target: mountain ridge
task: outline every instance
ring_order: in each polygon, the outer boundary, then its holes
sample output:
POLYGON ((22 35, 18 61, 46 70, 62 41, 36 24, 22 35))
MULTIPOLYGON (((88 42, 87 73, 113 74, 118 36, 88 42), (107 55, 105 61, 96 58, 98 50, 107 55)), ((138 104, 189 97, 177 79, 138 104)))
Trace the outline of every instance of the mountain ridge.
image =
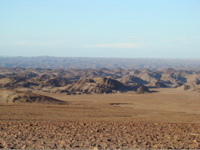
POLYGON ((114 58, 82 57, 52 57, 48 56, 28 57, 1 57, 0 55, 0 67, 3 68, 11 68, 15 67, 30 68, 40 68, 61 69, 96 69, 103 68, 114 69, 121 68, 126 69, 124 68, 131 69, 145 69, 147 68, 153 70, 165 69, 169 68, 178 69, 200 69, 200 59, 174 59, 176 58, 171 59, 165 58, 114 58))

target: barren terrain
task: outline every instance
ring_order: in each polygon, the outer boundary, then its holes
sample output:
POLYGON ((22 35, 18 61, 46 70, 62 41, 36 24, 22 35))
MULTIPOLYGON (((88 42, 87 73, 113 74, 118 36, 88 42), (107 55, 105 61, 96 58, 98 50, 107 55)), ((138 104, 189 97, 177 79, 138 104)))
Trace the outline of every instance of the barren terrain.
POLYGON ((0 144, 0 148, 38 149, 47 149, 51 148, 58 149, 78 149, 82 148, 87 149, 123 149, 146 148, 193 148, 200 148, 200 93, 169 88, 159 88, 156 93, 137 94, 134 92, 116 93, 112 94, 69 95, 57 93, 37 92, 35 94, 40 94, 60 100, 68 102, 68 105, 38 104, 26 104, 21 103, 15 104, 0 104, 0 131, 1 137, 0 144))
POLYGON ((200 148, 200 70, 177 70, 170 68, 161 70, 139 69, 109 69, 105 68, 93 69, 64 69, 32 68, 23 68, 15 67, 13 68, 0 68, 0 148, 11 149, 9 148, 20 149, 121 149, 152 148, 156 149, 165 148, 181 149, 186 148, 200 148))

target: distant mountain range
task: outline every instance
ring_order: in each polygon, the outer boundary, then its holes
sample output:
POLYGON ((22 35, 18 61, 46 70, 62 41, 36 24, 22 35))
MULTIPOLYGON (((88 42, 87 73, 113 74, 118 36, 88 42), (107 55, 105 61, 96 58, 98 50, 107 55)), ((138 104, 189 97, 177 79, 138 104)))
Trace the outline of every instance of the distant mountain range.
POLYGON ((21 68, 17 67, 15 68, 0 68, 0 89, 5 89, 24 90, 28 92, 39 91, 54 93, 78 94, 94 94, 111 93, 133 91, 140 93, 152 92, 151 89, 162 88, 169 88, 185 90, 196 91, 200 92, 200 70, 177 70, 172 68, 154 71, 147 69, 108 69, 104 68, 96 69, 52 69, 30 68, 21 68))
POLYGON ((119 68, 126 69, 124 68, 131 69, 143 69, 147 68, 152 70, 156 70, 169 68, 180 69, 200 69, 200 59, 173 59, 151 58, 103 58, 71 57, 56 57, 43 56, 39 57, 0 57, 0 67, 5 68, 21 67, 22 68, 41 68, 62 69, 94 69, 103 68, 114 69, 119 68))

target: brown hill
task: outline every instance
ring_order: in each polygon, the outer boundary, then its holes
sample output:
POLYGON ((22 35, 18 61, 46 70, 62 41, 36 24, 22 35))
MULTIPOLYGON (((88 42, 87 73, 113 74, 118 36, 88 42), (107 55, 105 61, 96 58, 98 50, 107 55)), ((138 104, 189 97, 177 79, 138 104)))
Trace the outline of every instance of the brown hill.
POLYGON ((131 75, 126 75, 121 78, 123 79, 120 79, 121 82, 127 84, 131 84, 135 83, 140 84, 148 84, 148 82, 141 79, 135 76, 131 75))
POLYGON ((15 89, 26 88, 28 92, 28 90, 40 90, 46 92, 56 91, 57 89, 62 90, 69 93, 69 94, 74 92, 81 93, 108 93, 111 91, 115 92, 118 91, 124 91, 129 90, 136 91, 139 86, 144 85, 148 87, 173 87, 171 88, 178 87, 184 84, 191 84, 200 85, 200 71, 196 70, 176 70, 171 68, 163 70, 157 70, 143 69, 139 70, 131 69, 108 69, 104 68, 94 69, 55 69, 33 68, 0 68, 0 88, 15 89), (83 79, 91 79, 94 81, 92 83, 83 79))
POLYGON ((200 92, 200 85, 199 84, 191 83, 189 84, 185 84, 177 88, 180 90, 182 90, 195 91, 200 92))
POLYGON ((67 104, 69 103, 59 100, 49 97, 37 94, 35 94, 27 92, 12 90, 5 89, 1 89, 0 92, 0 103, 6 103, 10 104, 15 103, 34 103, 51 104, 67 104))
POLYGON ((148 87, 144 86, 139 86, 137 89, 137 93, 139 94, 148 93, 149 91, 148 87))
POLYGON ((137 84, 133 86, 126 86, 120 82, 114 79, 102 77, 98 78, 96 78, 90 79, 92 78, 85 79, 81 79, 81 80, 77 82, 67 86, 64 88, 57 89, 55 92, 73 94, 90 94, 97 93, 95 94, 108 93, 115 93, 121 91, 119 92, 130 91, 137 91, 138 88, 142 86, 143 88, 143 92, 139 92, 142 93, 149 92, 148 87, 146 87, 141 84, 137 84))
POLYGON ((64 91, 65 91, 70 94, 90 94, 95 93, 99 94, 104 93, 110 93, 112 92, 111 88, 103 84, 98 83, 96 82, 92 79, 83 79, 79 81, 79 82, 72 84, 68 86, 67 87, 64 91))
POLYGON ((125 88, 125 86, 120 82, 114 79, 102 77, 98 78, 95 78, 93 79, 96 83, 107 86, 108 87, 114 90, 121 90, 125 88))
POLYGON ((158 80, 154 82, 150 85, 153 87, 160 88, 164 88, 168 87, 165 83, 165 82, 161 80, 158 80))

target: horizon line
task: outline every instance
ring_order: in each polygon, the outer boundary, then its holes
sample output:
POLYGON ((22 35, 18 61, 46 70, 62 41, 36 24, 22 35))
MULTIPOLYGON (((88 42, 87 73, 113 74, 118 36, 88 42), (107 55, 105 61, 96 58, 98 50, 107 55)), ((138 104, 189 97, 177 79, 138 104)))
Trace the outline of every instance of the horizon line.
POLYGON ((0 57, 9 58, 17 58, 15 57, 21 58, 19 57, 25 58, 29 58, 42 57, 46 57, 61 58, 95 58, 110 59, 180 59, 185 60, 187 59, 200 60, 200 58, 188 58, 190 57, 186 58, 181 58, 165 57, 100 57, 84 56, 51 56, 47 55, 31 56, 6 56, 0 55, 0 57))

